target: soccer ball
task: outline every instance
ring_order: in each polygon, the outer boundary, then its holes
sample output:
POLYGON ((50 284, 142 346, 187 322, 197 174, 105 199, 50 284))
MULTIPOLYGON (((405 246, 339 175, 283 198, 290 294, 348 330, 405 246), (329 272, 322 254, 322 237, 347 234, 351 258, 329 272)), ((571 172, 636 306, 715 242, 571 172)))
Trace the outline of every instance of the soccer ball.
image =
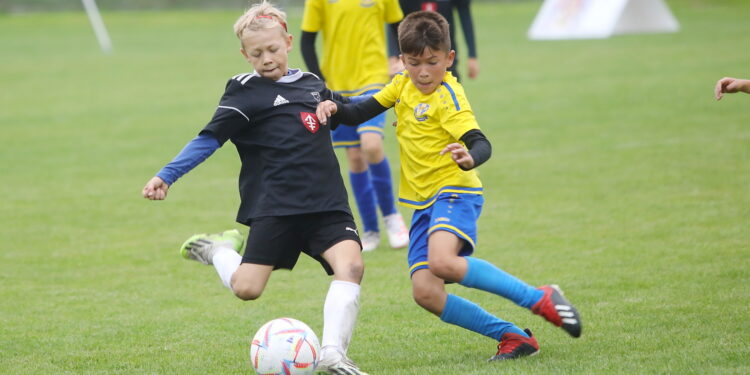
POLYGON ((250 363, 258 375, 309 375, 313 374, 318 363, 320 352, 320 345, 317 337, 311 328, 301 321, 290 318, 278 318, 268 322, 259 329, 253 338, 250 349, 250 363))

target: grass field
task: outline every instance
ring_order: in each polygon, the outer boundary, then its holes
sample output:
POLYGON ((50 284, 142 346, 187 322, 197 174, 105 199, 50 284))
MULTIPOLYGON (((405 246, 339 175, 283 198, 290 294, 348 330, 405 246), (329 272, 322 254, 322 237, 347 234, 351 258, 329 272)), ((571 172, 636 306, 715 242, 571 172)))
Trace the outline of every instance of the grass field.
MULTIPOLYGON (((477 254, 533 284, 559 283, 581 311, 585 324, 583 337, 577 340, 509 302, 485 293, 450 285, 450 291, 473 300, 490 311, 535 331, 542 347, 541 355, 510 363, 485 363, 497 343, 441 322, 412 303, 404 253, 383 248, 364 255, 367 266, 361 302, 362 309, 350 354, 371 375, 442 374, 665 374, 748 374, 750 365, 750 95, 734 94, 717 103, 712 98, 713 83, 724 76, 750 77, 750 1, 669 1, 683 29, 677 34, 620 36, 607 40, 531 42, 524 37, 540 3, 474 3, 482 72, 479 80, 464 82, 474 111, 494 147, 493 158, 480 169, 487 193, 477 254)), ((0 197, 0 284, 0 374, 247 374, 249 339, 263 322, 279 316, 293 316, 321 332, 323 300, 329 280, 314 262, 305 258, 294 272, 276 272, 261 299, 247 304, 232 297, 209 267, 179 259, 176 248, 192 233, 236 227, 238 160, 232 146, 225 147, 173 186, 166 202, 148 202, 138 195, 144 183, 208 121, 229 77, 250 68, 241 58, 230 28, 240 11, 219 12, 104 13, 116 50, 112 56, 101 55, 84 13, 0 15, 0 197)), ((291 8, 289 24, 298 36, 301 10, 291 8)), ((397 161, 397 148, 391 128, 386 141, 390 158, 397 161)), ((294 49, 291 66, 301 66, 301 55, 294 49)))

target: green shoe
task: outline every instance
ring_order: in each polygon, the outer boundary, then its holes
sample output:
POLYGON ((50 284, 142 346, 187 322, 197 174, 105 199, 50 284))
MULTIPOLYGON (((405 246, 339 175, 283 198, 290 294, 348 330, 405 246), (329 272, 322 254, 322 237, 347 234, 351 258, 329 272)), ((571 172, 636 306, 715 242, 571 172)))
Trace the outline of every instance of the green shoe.
POLYGON ((183 258, 195 260, 207 265, 211 265, 213 256, 218 248, 223 247, 232 249, 240 253, 244 243, 244 239, 241 233, 235 229, 231 229, 218 234, 196 234, 187 239, 180 248, 180 253, 183 258))

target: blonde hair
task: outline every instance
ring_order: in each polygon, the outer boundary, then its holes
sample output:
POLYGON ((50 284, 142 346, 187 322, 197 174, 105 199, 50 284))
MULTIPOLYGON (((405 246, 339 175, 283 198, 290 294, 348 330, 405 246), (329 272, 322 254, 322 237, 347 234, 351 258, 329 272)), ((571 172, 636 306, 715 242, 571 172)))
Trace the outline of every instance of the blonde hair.
POLYGON ((276 26, 280 26, 285 34, 287 33, 286 18, 286 13, 265 0, 252 6, 234 23, 234 32, 240 40, 246 31, 254 31, 271 28, 276 26))

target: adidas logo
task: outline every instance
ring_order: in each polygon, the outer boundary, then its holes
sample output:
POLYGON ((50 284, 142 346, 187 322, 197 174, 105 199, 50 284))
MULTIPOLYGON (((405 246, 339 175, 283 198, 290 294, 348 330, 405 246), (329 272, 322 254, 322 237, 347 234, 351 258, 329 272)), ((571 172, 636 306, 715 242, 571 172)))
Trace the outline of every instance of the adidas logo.
POLYGON ((277 96, 274 101, 274 106, 276 106, 289 103, 289 101, 280 95, 277 95, 277 96))

